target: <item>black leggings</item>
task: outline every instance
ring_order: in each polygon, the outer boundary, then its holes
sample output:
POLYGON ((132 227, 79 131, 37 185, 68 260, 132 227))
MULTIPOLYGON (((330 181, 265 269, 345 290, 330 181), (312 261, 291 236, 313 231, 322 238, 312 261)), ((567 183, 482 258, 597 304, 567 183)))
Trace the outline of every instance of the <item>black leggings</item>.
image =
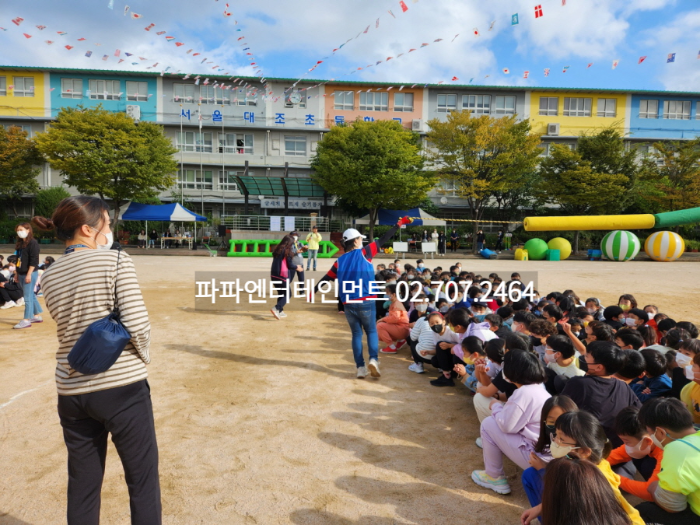
POLYGON ((15 302, 22 298, 23 294, 21 289, 17 290, 9 290, 3 287, 4 288, 0 288, 0 302, 4 303, 11 302, 15 302))
POLYGON ((691 510, 690 507, 683 511, 678 513, 669 513, 656 504, 651 502, 645 502, 636 507, 645 523, 652 523, 662 525, 696 525, 700 524, 700 517, 691 510))
POLYGON ((455 364, 467 365, 464 361, 457 356, 451 353, 451 348, 444 350, 440 348, 440 343, 437 343, 435 348, 436 352, 431 361, 434 366, 446 372, 452 372, 455 364))
POLYGON ((427 363, 431 363, 431 359, 421 356, 418 352, 416 348, 417 346, 417 342, 412 340, 409 336, 407 341, 413 357, 415 363, 418 364, 427 363))

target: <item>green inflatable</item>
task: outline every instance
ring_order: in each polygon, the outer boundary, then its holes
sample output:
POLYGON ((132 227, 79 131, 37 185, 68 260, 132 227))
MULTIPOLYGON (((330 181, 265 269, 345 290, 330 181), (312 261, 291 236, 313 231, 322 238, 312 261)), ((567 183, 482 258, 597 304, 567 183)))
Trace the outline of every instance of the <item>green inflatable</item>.
MULTIPOLYGON (((272 257, 272 253, 281 240, 250 240, 230 239, 230 249, 226 256, 233 257, 272 257)), ((331 241, 321 241, 319 244, 318 258, 331 258, 340 250, 331 241)), ((300 241, 301 245, 305 245, 306 241, 300 241)), ((308 255, 304 252, 304 256, 308 255)))
POLYGON ((641 249, 641 244, 637 236, 630 231, 617 230, 608 233, 603 238, 601 242, 601 250, 604 257, 609 260, 622 262, 634 259, 641 249))
POLYGON ((529 260, 544 260, 546 256, 547 251, 549 248, 547 244, 544 240, 538 238, 534 238, 527 241, 524 246, 524 249, 528 251, 529 260))

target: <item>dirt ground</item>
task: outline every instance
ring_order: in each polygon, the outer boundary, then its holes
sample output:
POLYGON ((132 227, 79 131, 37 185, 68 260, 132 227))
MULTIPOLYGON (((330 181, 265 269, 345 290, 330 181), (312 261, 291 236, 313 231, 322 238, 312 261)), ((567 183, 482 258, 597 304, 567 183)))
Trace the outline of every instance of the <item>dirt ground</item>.
MULTIPOLYGON (((504 497, 477 486, 470 479, 471 470, 483 468, 481 452, 473 443, 480 429, 469 394, 462 386, 438 389, 428 383, 436 374, 417 375, 410 372, 407 346, 396 356, 381 355, 382 379, 356 380, 347 323, 334 306, 295 302, 287 309, 288 317, 280 322, 261 312, 202 312, 194 310, 194 270, 269 270, 269 259, 134 256, 152 325, 152 363, 149 370, 159 446, 164 524, 301 524, 362 525, 425 524, 449 522, 515 524, 528 502, 519 482, 520 470, 506 462, 513 493, 504 497)), ((47 314, 44 323, 22 331, 11 330, 23 313, 18 307, 0 313, 0 523, 41 525, 65 523, 66 453, 57 414, 54 378, 55 325, 47 314)), ((698 321, 697 262, 540 262, 488 261, 462 258, 464 269, 484 273, 495 271, 506 277, 511 271, 538 270, 540 292, 572 288, 582 297, 596 296, 609 305, 622 293, 633 293, 641 305, 652 303, 677 320, 698 321)), ((119 458, 110 444, 102 501, 102 524, 129 524, 128 496, 119 458)), ((427 265, 449 266, 455 259, 427 261, 427 265)), ((330 268, 331 260, 321 260, 319 270, 330 268)))

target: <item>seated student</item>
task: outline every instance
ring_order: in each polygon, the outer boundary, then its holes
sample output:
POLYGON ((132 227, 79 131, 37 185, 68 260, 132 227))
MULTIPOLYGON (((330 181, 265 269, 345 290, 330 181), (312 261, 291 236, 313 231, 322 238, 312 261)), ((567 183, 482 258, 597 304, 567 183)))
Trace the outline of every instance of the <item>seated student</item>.
POLYGON ((412 298, 412 308, 409 314, 409 328, 413 328, 417 320, 435 311, 434 309, 429 306, 429 297, 422 293, 412 298))
POLYGON ((24 305, 23 290, 20 283, 10 280, 9 264, 0 274, 0 309, 7 309, 24 305))
POLYGON ((644 349, 639 352, 645 360, 645 367, 644 378, 636 382, 633 382, 630 386, 642 403, 650 399, 666 395, 670 392, 672 384, 671 380, 666 374, 667 362, 665 357, 660 352, 650 349, 644 349))
MULTIPOLYGON (((586 322, 577 317, 572 317, 568 322, 572 333, 580 340, 586 336, 584 329, 586 322)), ((564 331, 563 323, 559 325, 563 328, 560 334, 567 335, 564 331)))
POLYGON ((522 483, 531 507, 541 504, 544 485, 545 468, 553 458, 550 453, 551 435, 556 432, 555 427, 556 421, 562 414, 578 410, 578 408, 572 400, 566 396, 556 395, 546 400, 543 406, 540 423, 540 434, 529 459, 530 468, 525 469, 521 477, 522 483))
MULTIPOLYGON (((630 525, 631 520, 605 476, 595 465, 585 460, 562 458, 552 462, 545 477, 546 490, 542 502, 542 522, 550 525, 630 525)), ((529 517, 522 516, 523 523, 529 522, 529 517)))
POLYGON ((544 359, 547 369, 547 381, 545 385, 548 391, 552 395, 561 392, 570 378, 585 375, 585 372, 577 366, 576 352, 568 337, 563 335, 552 335, 547 338, 544 359))
POLYGON ((691 381, 681 390, 680 399, 686 406, 691 414, 696 425, 700 425, 700 354, 696 353, 693 359, 692 364, 685 367, 686 378, 691 381))
POLYGON ((512 332, 507 328, 502 325, 502 318, 497 314, 490 314, 485 316, 484 321, 488 322, 490 326, 490 331, 494 332, 498 337, 503 337, 508 334, 512 332))
POLYGON ((655 445, 664 451, 657 482, 651 484, 648 491, 654 496, 654 502, 641 503, 637 508, 645 522, 663 525, 697 525, 700 521, 700 433, 693 426, 692 417, 681 401, 671 398, 655 398, 644 404, 638 415, 640 423, 645 428, 655 445))
POLYGON ((614 342, 622 349, 629 349, 640 350, 644 345, 644 340, 637 330, 632 328, 622 328, 616 332, 614 336, 614 342))
POLYGON ((697 339, 700 334, 699 329, 691 322, 685 321, 681 321, 677 323, 676 328, 682 329, 687 331, 692 339, 697 339))
POLYGON ((529 328, 530 324, 538 319, 535 315, 530 312, 526 310, 519 310, 514 313, 513 320, 511 327, 512 332, 516 333, 520 333, 528 336, 530 335, 529 328))
POLYGON ((503 358, 505 354, 505 340, 497 338, 485 342, 484 347, 484 351, 486 355, 486 359, 476 363, 474 374, 477 379, 479 384, 477 388, 490 385, 493 379, 502 369, 503 358))
POLYGON ((616 379, 627 383, 628 385, 637 380, 644 372, 646 368, 646 363, 639 351, 629 349, 627 350, 622 350, 622 352, 625 363, 613 376, 616 379))
POLYGON ((473 302, 471 305, 470 310, 473 315, 474 319, 478 322, 484 322, 486 316, 490 313, 485 303, 481 302, 473 302))
POLYGON ((592 297, 585 300, 585 306, 587 310, 594 318, 594 320, 600 320, 603 316, 603 312, 604 308, 602 306, 600 302, 597 298, 592 297))
POLYGON ((543 319, 539 319, 530 323, 529 330, 531 336, 533 347, 542 360, 544 360, 545 350, 546 350, 547 338, 558 333, 557 328, 555 325, 548 321, 543 319))
POLYGON ((643 347, 650 347, 657 344, 657 335, 656 331, 651 325, 646 325, 637 327, 635 331, 640 335, 643 341, 643 347))
POLYGON ((570 397, 577 405, 579 409, 589 411, 601 422, 613 446, 619 446, 621 441, 614 432, 614 420, 618 413, 624 408, 631 406, 641 407, 639 399, 627 384, 612 377, 616 373, 626 364, 626 357, 618 347, 611 342, 595 341, 589 345, 585 357, 588 368, 587 375, 582 377, 574 377, 569 380, 561 393, 570 397))
POLYGON ((631 328, 635 328, 646 325, 649 320, 647 314, 642 309, 634 308, 627 311, 625 315, 625 325, 631 328))
POLYGON ((502 306, 497 309, 496 313, 502 320, 502 325, 507 328, 509 332, 512 331, 512 324, 514 320, 514 311, 512 306, 502 306))
POLYGON ((436 301, 435 310, 443 314, 447 313, 450 307, 450 306, 446 298, 440 298, 436 301))
POLYGON ((560 328, 559 323, 565 316, 564 312, 555 304, 547 304, 542 310, 542 318, 546 320, 554 325, 558 328, 560 328))
POLYGON ((523 469, 529 468, 530 455, 539 436, 542 407, 550 396, 544 388, 545 374, 541 361, 532 353, 519 350, 508 352, 504 357, 503 376, 516 386, 516 390, 505 404, 501 405, 497 400, 491 401, 492 414, 481 423, 481 433, 485 469, 473 471, 471 477, 475 483, 500 494, 509 494, 511 490, 503 469, 503 459, 504 455, 523 469))
POLYGON ((655 317, 656 324, 657 339, 659 348, 654 347, 663 353, 667 350, 665 346, 660 343, 665 337, 669 331, 675 329, 677 324, 676 321, 667 317, 662 319, 660 318, 666 314, 657 314, 655 317))
POLYGON ((430 382, 432 386, 455 386, 452 377, 455 364, 465 364, 462 359, 463 355, 459 344, 466 334, 470 321, 469 313, 463 308, 451 310, 445 318, 445 326, 443 329, 448 331, 451 336, 445 337, 441 334, 436 336, 435 354, 431 361, 434 367, 442 370, 442 374, 436 379, 430 382), (456 337, 455 341, 452 336, 456 337))
POLYGON ((461 359, 458 355, 454 355, 454 364, 453 368, 462 383, 471 391, 475 393, 479 381, 475 373, 476 364, 485 362, 486 355, 483 341, 475 336, 467 336, 462 340, 461 344, 454 347, 453 350, 460 347, 461 359))
POLYGON ((418 318, 410 332, 408 343, 414 362, 408 368, 413 372, 421 374, 424 373, 424 364, 431 363, 432 356, 435 352, 435 346, 434 333, 428 321, 430 314, 418 318))
POLYGON ((635 407, 628 407, 619 413, 615 421, 615 432, 624 444, 611 451, 608 461, 612 466, 632 461, 637 470, 645 481, 639 481, 621 476, 620 481, 620 488, 630 494, 648 501, 654 501, 648 490, 649 486, 658 479, 658 474, 661 469, 661 460, 663 456, 663 450, 655 446, 645 428, 639 423, 638 416, 639 410, 635 407))
POLYGON ((668 395, 669 397, 673 397, 680 399, 681 392, 686 385, 692 382, 693 378, 688 377, 692 375, 693 359, 695 355, 700 354, 700 341, 696 339, 686 340, 681 342, 677 351, 670 351, 666 354, 667 360, 670 360, 669 366, 669 370, 672 380, 672 388, 668 395), (689 366, 691 371, 686 371, 689 366))
MULTIPOLYGON (((431 350, 420 350, 419 356, 426 358, 430 356, 430 362, 437 368, 439 368, 439 364, 443 359, 443 354, 438 361, 437 355, 438 347, 442 350, 446 350, 446 356, 451 356, 450 349, 461 341, 459 335, 450 329, 444 316, 438 312, 434 312, 428 316, 428 324, 433 334, 433 345, 431 350), (442 344, 445 348, 440 348, 442 344)), ((441 382, 446 384, 438 386, 455 386, 451 376, 453 365, 449 363, 449 369, 447 369, 447 378, 441 373, 440 378, 445 377, 441 382)))
POLYGON ((386 288, 386 293, 389 298, 390 304, 387 315, 383 318, 377 321, 377 332, 379 340, 387 344, 380 351, 384 353, 394 353, 406 343, 406 339, 410 332, 408 315, 404 306, 398 299, 396 291, 398 285, 388 285, 386 288))
MULTIPOLYGON (((611 451, 611 447, 605 431, 596 417, 579 406, 579 411, 568 412, 562 415, 557 419, 550 449, 550 453, 554 459, 548 466, 548 470, 555 467, 557 460, 564 461, 586 461, 598 467, 614 493, 616 499, 633 525, 645 525, 645 521, 641 518, 639 512, 619 493, 620 477, 612 471, 610 465, 606 459, 611 451)), ((529 523, 542 514, 542 503, 524 512, 521 518, 521 523, 529 523)), ((547 498, 552 487, 548 485, 546 476, 545 481, 543 500, 547 498)), ((574 523, 599 523, 591 521, 579 521, 574 523)), ((568 505, 568 501, 560 504, 568 505)), ((545 524, 550 525, 550 521, 545 524)))
POLYGON ((604 322, 611 327, 615 331, 622 328, 623 324, 622 320, 624 319, 623 314, 623 309, 618 306, 610 306, 605 308, 603 314, 605 320, 604 322))

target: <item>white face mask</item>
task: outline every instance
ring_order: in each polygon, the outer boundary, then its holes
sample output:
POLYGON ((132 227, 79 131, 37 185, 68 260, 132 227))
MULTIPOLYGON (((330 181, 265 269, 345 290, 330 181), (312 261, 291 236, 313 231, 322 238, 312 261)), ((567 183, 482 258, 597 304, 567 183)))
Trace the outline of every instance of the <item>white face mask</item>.
POLYGON ((632 327, 636 326, 636 320, 628 317, 624 319, 624 324, 628 326, 632 327))
POLYGON ((561 458, 569 454, 573 450, 580 448, 575 446, 567 445, 560 445, 555 442, 554 439, 551 439, 550 452, 553 458, 561 458))
POLYGON ((108 233, 104 233, 96 229, 91 227, 94 230, 98 232, 98 233, 95 239, 97 249, 105 250, 109 250, 114 242, 113 238, 113 234, 111 231, 108 233), (96 241, 99 235, 104 236, 107 242, 106 244, 101 244, 96 241))
POLYGON ((10 273, 14 273, 16 270, 16 266, 14 265, 9 265, 8 269, 10 273))
POLYGON ((688 380, 693 381, 695 381, 695 376, 692 364, 684 367, 685 376, 688 380))
POLYGON ((27 237, 29 232, 26 230, 18 230, 17 232, 17 236, 22 239, 28 238, 27 237))
MULTIPOLYGON (((650 436, 655 446, 656 446, 662 450, 664 450, 664 445, 658 439, 656 436, 656 430, 650 436)), ((668 437, 668 435, 665 431, 666 437, 668 437)))
POLYGON ((679 352, 676 355, 675 360, 679 367, 687 367, 690 363, 691 365, 692 358, 686 355, 679 352))
POLYGON ((415 305, 416 310, 420 311, 418 312, 423 312, 427 311, 428 305, 424 303, 420 303, 420 304, 415 305))
POLYGON ((553 353, 546 353, 545 352, 544 359, 547 364, 554 363, 556 362, 556 355, 553 353))
POLYGON ((298 240, 298 236, 293 236, 293 240, 296 241, 298 240))
POLYGON ((642 449, 643 440, 640 440, 635 447, 631 447, 625 444, 625 450, 629 456, 635 459, 641 459, 647 456, 651 450, 651 446, 648 446, 642 449))

